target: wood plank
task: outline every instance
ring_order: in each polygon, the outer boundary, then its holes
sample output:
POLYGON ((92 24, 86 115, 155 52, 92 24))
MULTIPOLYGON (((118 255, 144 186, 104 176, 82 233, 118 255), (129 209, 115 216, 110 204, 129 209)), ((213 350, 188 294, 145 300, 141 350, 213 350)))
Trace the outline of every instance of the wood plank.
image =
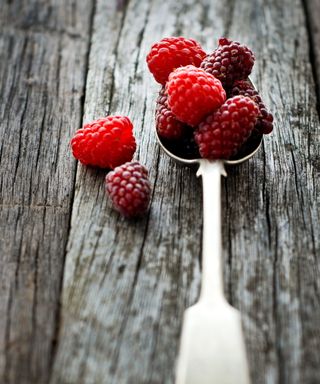
POLYGON ((306 22, 302 6, 298 1, 232 1, 229 8, 217 1, 130 1, 110 4, 108 0, 98 0, 91 49, 85 108, 85 121, 109 113, 127 113, 133 120, 139 145, 136 157, 149 167, 154 186, 150 216, 138 221, 127 221, 114 212, 104 195, 104 173, 79 166, 65 269, 62 303, 62 324, 52 383, 172 383, 183 310, 195 301, 199 292, 201 235, 201 189, 192 169, 183 168, 172 163, 158 148, 152 133, 154 106, 157 89, 146 69, 145 56, 152 43, 164 36, 181 34, 199 39, 208 50, 213 48, 219 35, 227 35, 247 43, 257 52, 257 63, 253 77, 276 117, 275 132, 265 139, 264 147, 253 160, 229 171, 224 187, 224 246, 226 291, 230 302, 242 310, 253 383, 314 383, 320 375, 319 355, 314 352, 320 348, 319 261, 316 257, 320 245, 315 231, 319 226, 319 189, 317 156, 320 149, 315 145, 319 140, 315 90, 309 58, 306 22))
POLYGON ((68 144, 73 127, 81 123, 83 90, 85 81, 91 3, 87 1, 72 2, 42 1, 17 1, 1 3, 0 70, 0 130, 1 162, 0 175, 1 203, 0 288, 0 383, 44 383, 48 381, 54 351, 64 259, 70 219, 70 212, 73 195, 76 165, 69 152, 68 144))

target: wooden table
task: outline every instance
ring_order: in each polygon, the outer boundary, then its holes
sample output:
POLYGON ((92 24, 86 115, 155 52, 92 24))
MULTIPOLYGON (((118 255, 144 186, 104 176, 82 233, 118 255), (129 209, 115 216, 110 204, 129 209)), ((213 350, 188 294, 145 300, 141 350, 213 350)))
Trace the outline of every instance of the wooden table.
POLYGON ((263 147, 251 161, 228 171, 229 176, 223 183, 223 232, 225 288, 228 299, 242 314, 253 383, 320 383, 320 350, 319 157, 320 5, 318 0, 226 0, 159 0, 2 0, 0 6, 0 67, 1 185, 0 308, 0 382, 4 384, 19 383, 100 383, 113 384, 172 383, 183 310, 196 301, 199 292, 202 219, 201 186, 193 171, 175 164, 159 150, 153 133, 155 100, 158 88, 146 68, 145 57, 152 43, 165 36, 184 35, 198 39, 208 51, 215 48, 219 36, 228 36, 248 44, 255 52, 257 57, 253 78, 275 117, 275 128, 272 135, 265 137, 263 147), (152 204, 150 214, 142 220, 128 221, 113 211, 103 192, 105 172, 80 166, 70 154, 69 139, 82 122, 115 113, 127 114, 133 121, 139 146, 135 157, 149 168, 153 187, 152 204))

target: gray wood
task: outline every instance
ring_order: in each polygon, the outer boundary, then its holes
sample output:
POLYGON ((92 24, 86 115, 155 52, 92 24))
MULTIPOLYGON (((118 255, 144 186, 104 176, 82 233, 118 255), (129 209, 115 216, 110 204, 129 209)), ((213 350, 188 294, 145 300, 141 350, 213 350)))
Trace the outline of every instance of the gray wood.
POLYGON ((319 180, 317 176, 319 169, 319 119, 316 109, 316 96, 310 61, 307 29, 302 27, 306 22, 304 11, 299 1, 280 3, 275 1, 262 9, 253 10, 246 2, 236 3, 234 15, 247 15, 244 31, 238 23, 231 23, 230 34, 249 42, 257 56, 257 65, 253 78, 274 113, 276 121, 274 133, 265 139, 264 150, 260 157, 250 164, 247 170, 248 184, 244 183, 245 176, 241 168, 231 173, 226 185, 227 198, 226 211, 227 224, 226 245, 229 237, 229 282, 232 301, 245 314, 244 323, 248 342, 252 373, 255 383, 273 382, 284 383, 317 383, 319 379, 320 360, 319 355, 311 352, 320 348, 319 257, 319 180), (254 30, 256 35, 250 38, 249 30, 254 30), (233 196, 239 196, 236 205, 233 196))
POLYGON ((316 88, 318 100, 317 107, 319 116, 320 114, 320 28, 319 24, 320 6, 320 2, 317 0, 303 0, 303 4, 305 8, 306 20, 309 36, 310 56, 310 60, 312 65, 314 77, 316 85, 316 88))
POLYGON ((73 128, 81 123, 82 113, 82 99, 86 73, 86 59, 89 43, 90 12, 91 6, 89 1, 16 1, 12 2, 2 1, 0 15, 1 34, 0 39, 0 143, 1 150, 0 185, 1 194, 0 295, 0 382, 4 384, 15 383, 47 383, 50 372, 55 344, 63 266, 70 219, 70 211, 73 194, 76 165, 70 154, 68 144, 73 128))
POLYGON ((52 383, 172 383, 183 309, 197 299, 200 278, 201 192, 193 170, 179 167, 159 152, 152 134, 154 105, 157 89, 146 69, 144 58, 151 44, 163 36, 182 34, 199 39, 207 49, 212 49, 220 35, 228 35, 249 44, 257 54, 257 62, 253 77, 276 118, 274 133, 265 139, 263 150, 252 161, 229 171, 229 176, 224 185, 224 245, 226 290, 230 301, 242 311, 253 383, 316 383, 320 373, 319 349, 320 345, 319 264, 319 242, 317 231, 319 223, 318 136, 319 119, 316 110, 316 95, 309 55, 308 37, 304 9, 299 1, 268 2, 230 1, 229 8, 219 2, 205 1, 132 1, 115 3, 99 0, 96 7, 85 103, 85 121, 109 113, 129 114, 134 123, 139 146, 136 157, 149 167, 154 190, 150 215, 140 221, 127 221, 112 210, 104 195, 104 172, 78 167, 62 299, 62 324, 52 383))
POLYGON ((265 139, 263 148, 250 162, 229 170, 223 185, 223 237, 226 293, 230 302, 242 312, 253 383, 318 383, 320 375, 320 329, 319 190, 319 116, 317 112, 316 83, 319 91, 319 44, 317 23, 319 12, 318 0, 250 1, 139 0, 23 1, 1 1, 0 24, 0 157, 1 161, 0 328, 0 382, 7 383, 155 383, 172 383, 183 310, 196 301, 199 292, 202 214, 200 185, 193 170, 176 165, 160 152, 153 134, 154 103, 158 89, 146 67, 145 56, 152 43, 165 36, 181 34, 198 39, 208 51, 213 49, 219 36, 226 35, 246 43, 256 52, 257 59, 253 79, 276 117, 275 132, 265 139), (133 121, 139 146, 135 157, 149 167, 153 188, 151 212, 144 219, 128 221, 114 212, 104 193, 104 172, 75 164, 68 147, 69 138, 81 124, 83 112, 85 122, 109 113, 128 114, 133 121), (64 276, 60 311, 59 300, 64 267, 64 276))

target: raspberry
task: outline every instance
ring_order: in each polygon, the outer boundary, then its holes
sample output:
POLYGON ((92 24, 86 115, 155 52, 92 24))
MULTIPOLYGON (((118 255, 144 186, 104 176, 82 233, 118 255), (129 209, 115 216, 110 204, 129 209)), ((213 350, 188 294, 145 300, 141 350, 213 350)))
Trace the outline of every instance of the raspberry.
POLYGON ((183 37, 168 37, 170 38, 165 38, 152 46, 150 51, 147 56, 146 60, 150 71, 157 82, 164 85, 168 79, 169 74, 178 67, 185 66, 190 64, 199 67, 206 54, 202 49, 199 43, 192 39, 188 39, 183 37))
POLYGON ((207 117, 205 121, 201 123, 195 133, 195 140, 199 147, 201 157, 211 159, 227 159, 236 154, 242 145, 248 138, 253 130, 259 114, 259 110, 254 101, 247 97, 241 96, 236 96, 229 99, 213 114, 207 117))
POLYGON ((254 88, 250 82, 245 80, 240 80, 235 82, 231 91, 231 96, 241 95, 249 97, 256 103, 259 108, 260 113, 258 119, 257 123, 255 128, 262 134, 268 134, 272 132, 273 128, 273 117, 271 113, 267 109, 258 92, 254 88))
POLYGON ((156 128, 159 135, 164 138, 171 139, 178 139, 182 136, 184 124, 178 120, 176 118, 173 114, 169 108, 168 103, 168 97, 165 91, 164 86, 160 91, 159 95, 157 99, 156 110, 156 128))
POLYGON ((106 191, 109 195, 116 210, 117 210, 126 217, 132 217, 139 216, 146 212, 148 208, 150 199, 151 191, 150 183, 148 177, 148 170, 137 161, 132 162, 128 162, 116 168, 107 175, 105 181, 106 191))
POLYGON ((213 112, 220 107, 227 97, 220 81, 213 76, 207 73, 202 69, 190 65, 185 67, 179 68, 170 74, 169 79, 166 85, 166 91, 168 94, 168 104, 172 112, 177 118, 177 119, 190 125, 191 126, 195 126, 201 122, 207 115, 213 112))
POLYGON ((82 164, 96 166, 103 168, 108 168, 112 169, 119 165, 131 160, 136 149, 136 143, 133 134, 133 126, 128 117, 120 116, 107 116, 107 117, 99 119, 87 124, 82 128, 77 131, 71 141, 71 145, 74 157, 79 160, 82 164))
POLYGON ((219 45, 217 49, 203 60, 201 67, 207 72, 213 75, 221 81, 223 85, 227 87, 232 85, 235 80, 247 78, 251 72, 255 58, 253 52, 248 47, 237 42, 222 37, 219 41, 219 45))

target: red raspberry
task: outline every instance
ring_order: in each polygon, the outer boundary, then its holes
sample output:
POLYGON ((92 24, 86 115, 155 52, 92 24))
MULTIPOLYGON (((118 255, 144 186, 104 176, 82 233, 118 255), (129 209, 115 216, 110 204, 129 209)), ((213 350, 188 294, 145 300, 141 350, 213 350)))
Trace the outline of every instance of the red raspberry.
POLYGON ((209 159, 227 159, 234 155, 248 138, 254 128, 260 111, 254 101, 247 97, 241 96, 236 96, 226 101, 214 114, 207 117, 207 119, 199 125, 199 127, 195 132, 195 140, 199 147, 201 157, 209 159))
POLYGON ((108 116, 86 124, 82 128, 77 131, 71 141, 71 145, 74 157, 79 160, 82 164, 96 166, 103 168, 108 168, 112 169, 119 165, 131 160, 136 149, 136 143, 133 134, 133 126, 128 117, 120 116, 108 116))
POLYGON ((166 85, 166 91, 168 94, 168 104, 172 112, 179 120, 188 124, 191 126, 195 126, 201 122, 208 114, 213 112, 222 105, 226 98, 226 95, 220 81, 213 76, 207 73, 202 69, 190 65, 185 67, 179 68, 170 74, 169 79, 166 85))
POLYGON ((268 134, 272 132, 273 128, 273 117, 271 113, 267 109, 258 92, 254 88, 250 82, 245 80, 239 80, 235 82, 231 91, 231 96, 241 95, 249 97, 256 103, 259 108, 260 113, 258 119, 257 123, 255 128, 262 134, 268 134))
POLYGON ((231 86, 235 80, 247 78, 250 74, 254 63, 255 58, 253 52, 248 47, 237 42, 222 37, 219 41, 219 45, 217 49, 203 60, 201 67, 207 72, 213 75, 221 81, 224 86, 231 86))
POLYGON ((168 97, 165 91, 164 86, 160 91, 157 99, 156 110, 156 128, 159 135, 164 138, 171 139, 177 139, 181 138, 183 132, 184 124, 178 120, 176 118, 171 111, 168 105, 168 97))
POLYGON ((147 56, 146 60, 150 71, 153 75, 156 81, 164 85, 168 79, 169 74, 178 67, 185 66, 190 64, 199 67, 206 54, 202 49, 199 43, 192 39, 188 39, 183 37, 168 37, 170 38, 165 38, 152 46, 150 51, 147 56))
POLYGON ((116 168, 106 176, 105 182, 106 184, 106 191, 110 197, 116 210, 125 216, 130 217, 140 216, 147 211, 149 204, 151 193, 151 189, 147 169, 138 162, 134 161, 132 162, 128 162, 116 168))

